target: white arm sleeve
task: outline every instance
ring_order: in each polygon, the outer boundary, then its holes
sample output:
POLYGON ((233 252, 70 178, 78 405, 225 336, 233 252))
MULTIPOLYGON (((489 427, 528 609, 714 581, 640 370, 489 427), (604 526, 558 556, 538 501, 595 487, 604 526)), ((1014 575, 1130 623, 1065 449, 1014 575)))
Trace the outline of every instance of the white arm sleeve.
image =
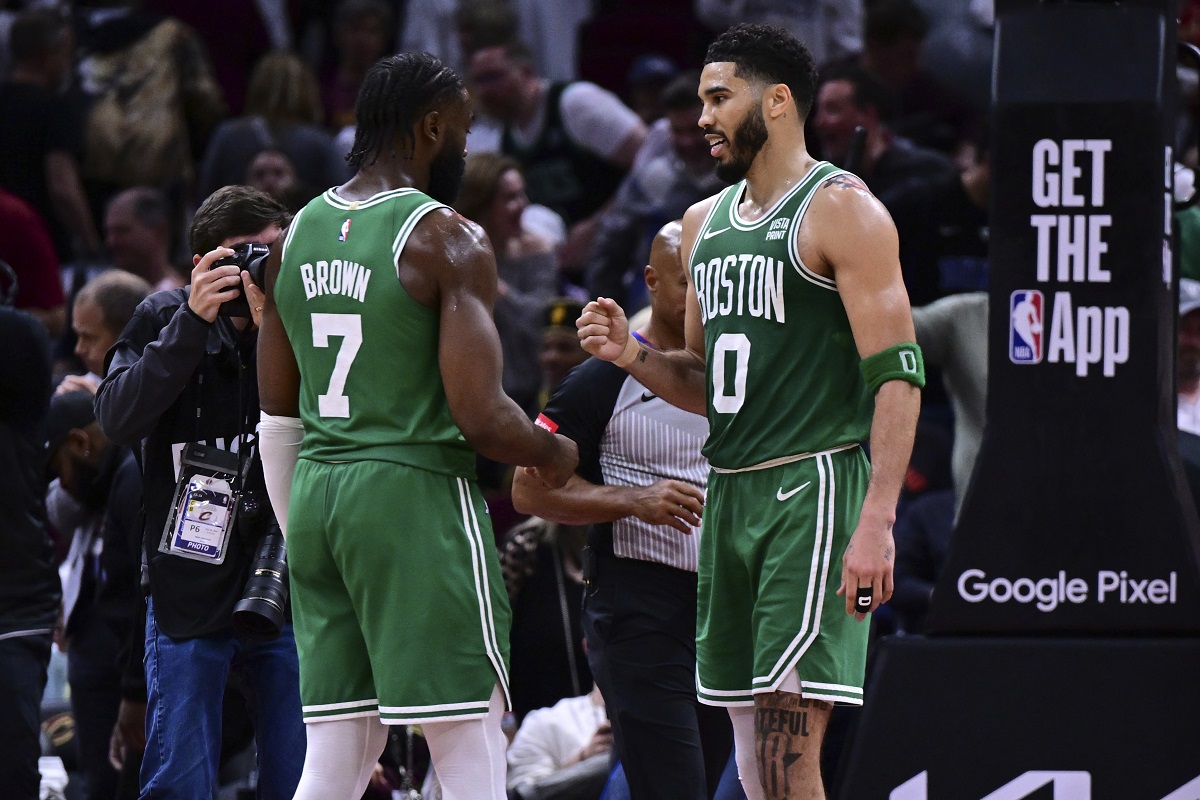
POLYGON ((304 432, 301 420, 295 417, 273 416, 263 411, 260 416, 259 433, 259 444, 267 492, 281 530, 286 539, 288 506, 293 475, 304 432))

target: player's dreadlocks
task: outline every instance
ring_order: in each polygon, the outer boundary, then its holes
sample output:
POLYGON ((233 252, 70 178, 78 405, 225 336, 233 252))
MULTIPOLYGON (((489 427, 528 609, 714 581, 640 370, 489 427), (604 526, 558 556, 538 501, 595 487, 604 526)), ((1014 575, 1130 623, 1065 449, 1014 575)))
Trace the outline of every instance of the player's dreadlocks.
POLYGON ((380 60, 368 71, 361 85, 356 104, 356 129, 353 147, 345 159, 354 169, 375 162, 385 147, 390 145, 396 136, 400 136, 405 150, 411 153, 415 142, 412 129, 419 117, 433 105, 465 90, 463 79, 436 57, 426 53, 401 53, 380 60))

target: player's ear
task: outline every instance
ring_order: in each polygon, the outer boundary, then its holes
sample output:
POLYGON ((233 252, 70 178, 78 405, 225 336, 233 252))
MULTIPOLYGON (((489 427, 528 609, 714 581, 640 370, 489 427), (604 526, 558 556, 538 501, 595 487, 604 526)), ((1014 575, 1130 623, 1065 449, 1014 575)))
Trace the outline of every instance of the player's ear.
POLYGON ((422 117, 421 124, 421 132, 424 137, 432 143, 438 142, 444 133, 445 122, 441 117, 440 112, 436 110, 431 110, 422 117))
POLYGON ((763 111, 765 116, 774 119, 781 116, 794 106, 792 93, 789 87, 783 83, 769 84, 763 91, 763 111))
POLYGON ((648 290, 652 295, 656 292, 659 281, 659 276, 656 269, 650 265, 646 265, 644 269, 644 280, 648 290))

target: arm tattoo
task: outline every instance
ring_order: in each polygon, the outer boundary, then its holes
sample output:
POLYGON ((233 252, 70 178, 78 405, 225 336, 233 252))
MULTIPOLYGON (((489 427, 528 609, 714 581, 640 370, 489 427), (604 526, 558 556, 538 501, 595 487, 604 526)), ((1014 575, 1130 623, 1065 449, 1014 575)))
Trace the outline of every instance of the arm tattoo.
POLYGON ((639 363, 644 363, 648 356, 648 351, 644 347, 640 347, 639 351, 636 357, 639 363))

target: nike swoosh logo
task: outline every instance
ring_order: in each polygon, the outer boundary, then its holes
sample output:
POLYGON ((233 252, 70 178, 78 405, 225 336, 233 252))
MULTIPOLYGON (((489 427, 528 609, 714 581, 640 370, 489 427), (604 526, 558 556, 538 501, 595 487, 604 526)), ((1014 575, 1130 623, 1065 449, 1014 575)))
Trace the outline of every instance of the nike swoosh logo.
POLYGON ((721 229, 715 230, 711 230, 707 231, 703 234, 702 238, 706 240, 722 233, 730 229, 728 225, 727 227, 721 229))
POLYGON ((805 488, 812 482, 809 481, 789 491, 784 492, 781 486, 777 492, 777 499, 780 501, 785 501, 805 488))
POLYGON ((641 399, 642 402, 648 402, 652 400, 656 399, 657 396, 647 392, 642 394, 641 399))

